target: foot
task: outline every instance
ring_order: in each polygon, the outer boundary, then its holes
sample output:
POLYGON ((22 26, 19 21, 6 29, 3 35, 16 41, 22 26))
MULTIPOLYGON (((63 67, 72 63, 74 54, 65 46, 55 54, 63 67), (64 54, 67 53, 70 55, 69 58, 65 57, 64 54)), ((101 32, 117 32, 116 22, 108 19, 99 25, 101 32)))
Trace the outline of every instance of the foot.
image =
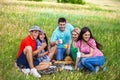
POLYGON ((42 76, 37 72, 38 71, 34 68, 31 69, 31 74, 36 77, 39 78, 42 76))
POLYGON ((21 69, 22 72, 27 75, 30 73, 30 69, 28 68, 23 68, 25 69, 21 69))
POLYGON ((98 66, 96 66, 96 70, 95 73, 97 73, 100 69, 100 67, 98 66))

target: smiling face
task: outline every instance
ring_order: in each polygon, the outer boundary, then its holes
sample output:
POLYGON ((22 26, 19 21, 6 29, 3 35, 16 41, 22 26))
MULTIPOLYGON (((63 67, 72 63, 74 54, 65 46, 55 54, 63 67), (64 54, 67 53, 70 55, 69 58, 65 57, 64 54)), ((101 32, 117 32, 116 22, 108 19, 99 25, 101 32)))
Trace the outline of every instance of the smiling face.
POLYGON ((42 42, 45 38, 45 34, 41 32, 40 31, 39 38, 42 42))
POLYGON ((89 41, 90 37, 90 32, 88 31, 84 33, 83 36, 82 36, 85 41, 89 41))
POLYGON ((79 34, 77 32, 73 31, 72 34, 72 39, 75 41, 77 41, 79 34))
POLYGON ((30 36, 34 39, 37 39, 39 32, 38 30, 34 30, 30 32, 30 36))
POLYGON ((64 31, 65 29, 66 22, 59 22, 59 25, 58 23, 60 31, 64 31))

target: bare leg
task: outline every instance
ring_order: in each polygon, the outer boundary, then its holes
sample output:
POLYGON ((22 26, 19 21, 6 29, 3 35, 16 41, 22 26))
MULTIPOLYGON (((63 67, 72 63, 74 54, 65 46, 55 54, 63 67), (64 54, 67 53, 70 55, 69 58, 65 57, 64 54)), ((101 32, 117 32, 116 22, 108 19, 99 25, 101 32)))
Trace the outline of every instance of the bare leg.
POLYGON ((26 48, 25 46, 24 53, 25 54, 29 65, 31 69, 34 68, 33 62, 32 49, 30 46, 27 46, 26 48))
POLYGON ((34 67, 38 70, 43 70, 49 68, 50 64, 51 66, 50 62, 41 62, 38 66, 34 67))

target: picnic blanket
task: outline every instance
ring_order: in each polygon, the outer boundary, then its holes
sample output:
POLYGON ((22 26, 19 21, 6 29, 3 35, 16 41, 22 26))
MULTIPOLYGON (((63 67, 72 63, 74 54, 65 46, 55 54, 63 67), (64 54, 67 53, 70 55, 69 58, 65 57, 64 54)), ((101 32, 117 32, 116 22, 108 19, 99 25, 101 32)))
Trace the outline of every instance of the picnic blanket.
POLYGON ((58 72, 64 70, 70 71, 74 70, 74 63, 70 56, 66 56, 64 60, 65 61, 54 61, 53 63, 48 69, 39 71, 41 74, 50 74, 58 72))

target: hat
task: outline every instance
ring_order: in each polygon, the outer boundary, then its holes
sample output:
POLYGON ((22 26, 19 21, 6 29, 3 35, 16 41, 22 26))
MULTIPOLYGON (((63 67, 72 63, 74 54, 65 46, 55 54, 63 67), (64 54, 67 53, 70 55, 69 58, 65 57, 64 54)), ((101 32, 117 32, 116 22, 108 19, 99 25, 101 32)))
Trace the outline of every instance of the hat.
POLYGON ((39 31, 43 31, 37 26, 36 25, 32 26, 29 30, 29 32, 36 30, 39 31))

